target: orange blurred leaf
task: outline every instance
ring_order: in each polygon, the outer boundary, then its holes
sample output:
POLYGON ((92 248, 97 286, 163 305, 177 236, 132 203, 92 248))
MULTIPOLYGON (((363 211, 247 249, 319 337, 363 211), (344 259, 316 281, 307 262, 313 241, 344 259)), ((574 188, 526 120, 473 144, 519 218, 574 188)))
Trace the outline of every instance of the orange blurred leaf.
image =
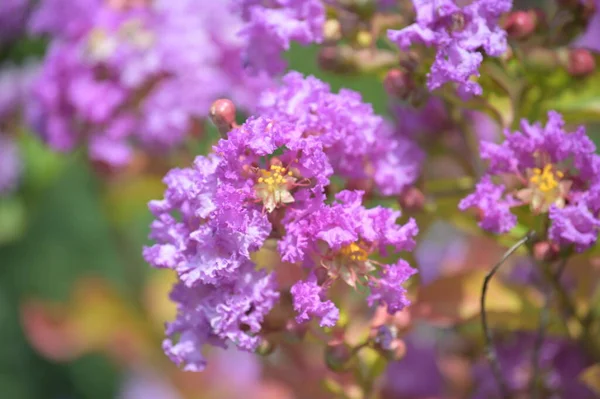
MULTIPOLYGON (((481 290, 486 271, 474 269, 462 273, 439 279, 430 284, 420 288, 415 302, 410 308, 413 316, 423 318, 435 324, 446 326, 472 321, 479 318, 481 290)), ((510 286, 503 283, 500 279, 495 278, 490 281, 486 299, 487 314, 491 325, 497 325, 509 329, 536 328, 539 318, 539 309, 543 301, 540 294, 532 289, 510 286)))

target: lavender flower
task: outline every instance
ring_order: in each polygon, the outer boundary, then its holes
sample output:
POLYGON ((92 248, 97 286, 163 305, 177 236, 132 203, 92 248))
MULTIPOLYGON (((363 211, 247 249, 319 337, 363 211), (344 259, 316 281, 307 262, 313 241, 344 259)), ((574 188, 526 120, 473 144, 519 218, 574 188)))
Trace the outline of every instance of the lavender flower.
POLYGON ((374 181, 379 191, 385 195, 395 195, 414 182, 420 174, 420 166, 423 156, 419 148, 409 140, 395 136, 392 128, 381 117, 374 114, 371 106, 362 102, 361 95, 353 91, 342 89, 339 94, 332 93, 328 85, 312 76, 305 78, 298 72, 291 72, 283 77, 281 87, 265 91, 259 101, 258 109, 261 114, 277 120, 293 123, 304 136, 318 136, 327 154, 336 174, 349 179, 370 179, 374 181))
POLYGON ((134 143, 156 153, 163 153, 181 144, 196 122, 203 119, 212 102, 223 95, 229 95, 244 108, 252 108, 254 94, 269 84, 268 80, 260 77, 252 78, 243 72, 239 59, 244 41, 230 33, 242 22, 229 13, 227 2, 194 1, 190 0, 176 2, 158 1, 146 6, 118 8, 99 0, 82 0, 64 7, 62 0, 51 0, 41 6, 34 15, 30 28, 37 33, 49 33, 53 38, 34 92, 34 100, 28 117, 50 146, 57 150, 68 151, 83 141, 89 146, 90 158, 113 167, 125 166, 131 159, 134 143), (73 19, 57 9, 84 10, 73 19))
POLYGON ((300 323, 306 322, 315 317, 320 318, 320 325, 330 327, 335 325, 339 317, 339 310, 332 301, 323 299, 325 296, 325 290, 317 284, 316 277, 312 274, 307 281, 299 281, 291 288, 291 292, 293 299, 295 309, 298 314, 296 320, 300 323))
MULTIPOLYGON (((395 253, 404 250, 412 250, 415 244, 414 237, 418 231, 415 221, 411 219, 404 226, 396 225, 396 219, 400 216, 400 212, 384 208, 365 209, 362 205, 363 191, 342 191, 336 195, 336 202, 330 206, 324 206, 296 220, 284 220, 287 233, 279 243, 279 249, 283 260, 289 262, 302 262, 304 266, 314 270, 322 267, 328 278, 319 286, 326 288, 340 278, 352 287, 363 283, 371 288, 371 294, 368 299, 370 306, 375 303, 386 304, 389 312, 393 314, 409 304, 405 289, 401 286, 415 271, 405 262, 400 260, 394 264, 383 265, 369 257, 375 253, 386 255, 387 248, 394 248, 395 253)), ((313 287, 313 293, 295 296, 295 307, 303 312, 297 319, 299 322, 306 321, 308 315, 323 317, 321 310, 318 312, 311 309, 322 309, 321 297, 324 291, 318 291, 313 287), (312 303, 307 303, 312 297, 312 303)), ((309 280, 310 285, 314 285, 314 280, 309 280)), ((300 286, 297 290, 308 289, 300 286)))
POLYGON ((3 0, 0 4, 0 44, 13 39, 23 32, 26 22, 30 7, 29 0, 3 0))
POLYGON ((512 8, 512 0, 478 0, 462 8, 452 0, 428 0, 413 2, 417 16, 416 23, 401 30, 389 30, 388 37, 404 50, 408 50, 414 43, 436 48, 436 56, 428 77, 428 88, 432 91, 449 82, 457 83, 459 93, 463 95, 482 95, 482 87, 471 78, 479 76, 479 68, 484 56, 478 51, 481 47, 488 55, 498 57, 506 51, 506 33, 498 25, 499 16, 512 8))
POLYGON ((273 75, 281 73, 285 70, 286 64, 281 57, 282 52, 288 50, 292 41, 305 45, 321 42, 323 35, 323 26, 325 22, 325 8, 321 0, 274 0, 267 3, 255 0, 234 0, 234 9, 240 12, 246 24, 240 31, 240 35, 246 39, 247 45, 244 53, 247 64, 255 71, 264 71, 273 75))
POLYGON ((234 343, 240 349, 251 351, 256 350, 261 341, 259 334, 263 319, 277 301, 279 294, 275 289, 274 275, 267 275, 262 271, 251 270, 252 264, 247 269, 239 271, 237 280, 216 286, 200 284, 192 288, 179 284, 175 286, 170 298, 179 306, 176 321, 168 324, 166 332, 168 337, 163 344, 163 348, 172 361, 189 371, 202 371, 207 363, 199 349, 205 344, 217 345, 225 348, 229 342, 234 343))
MULTIPOLYGON (((554 338, 546 338, 539 353, 538 363, 540 372, 541 397, 580 398, 592 398, 596 397, 578 378, 581 371, 591 364, 582 350, 574 343, 554 338)), ((532 334, 518 333, 497 346, 497 353, 503 376, 513 394, 529 395, 533 374, 533 348, 536 337, 532 334)), ((491 371, 487 360, 483 359, 473 369, 475 388, 471 397, 475 399, 500 397, 496 380, 491 371)))
POLYGON ((481 147, 482 157, 490 162, 487 173, 478 184, 475 192, 461 201, 458 207, 462 210, 472 207, 478 208, 483 215, 479 225, 484 229, 497 233, 507 232, 516 224, 517 219, 509 209, 516 206, 528 205, 535 214, 548 214, 551 223, 549 237, 558 244, 573 245, 580 251, 590 247, 596 241, 600 225, 599 215, 600 209, 597 204, 600 166, 600 157, 595 152, 595 146, 587 136, 583 127, 579 127, 574 133, 569 133, 564 130, 564 121, 558 113, 551 111, 548 115, 549 120, 545 127, 538 123, 532 125, 523 120, 521 124, 521 132, 505 132, 506 140, 501 144, 482 142, 481 147), (511 176, 521 183, 521 189, 509 189, 504 185, 495 184, 491 178, 495 176, 511 176))
POLYGON ((8 194, 14 190, 20 177, 22 166, 18 147, 12 138, 0 132, 0 197, 4 195, 8 194))

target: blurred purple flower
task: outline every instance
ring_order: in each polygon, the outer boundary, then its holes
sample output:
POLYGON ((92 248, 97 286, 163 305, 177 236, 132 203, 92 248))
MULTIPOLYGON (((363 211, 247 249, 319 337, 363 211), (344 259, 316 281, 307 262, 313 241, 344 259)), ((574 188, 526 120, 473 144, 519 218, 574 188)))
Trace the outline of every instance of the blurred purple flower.
POLYGON ((124 166, 131 160, 134 143, 159 154, 180 145, 193 128, 195 121, 204 119, 212 102, 221 96, 229 96, 244 109, 253 108, 255 94, 271 83, 265 77, 249 77, 242 69, 240 58, 244 41, 230 32, 242 23, 230 14, 228 2, 218 2, 185 0, 174 3, 160 0, 151 5, 116 9, 99 0, 82 0, 65 6, 64 0, 50 0, 43 3, 33 16, 30 29, 36 33, 49 33, 52 39, 40 76, 34 88, 34 101, 29 110, 29 119, 51 147, 63 151, 70 150, 82 141, 88 143, 90 158, 115 167, 124 166), (72 10, 78 18, 68 18, 72 10), (69 12, 60 12, 65 7, 69 12))
POLYGON ((24 31, 26 26, 27 18, 30 8, 30 0, 3 0, 0 3, 0 45, 4 42, 14 39, 24 31))
POLYGON ((234 9, 240 13, 246 24, 238 33, 246 39, 247 45, 244 52, 245 59, 249 67, 255 71, 265 71, 272 75, 281 73, 285 70, 286 64, 282 57, 282 53, 288 50, 292 41, 305 45, 313 43, 319 43, 322 39, 325 20, 325 9, 322 0, 273 0, 266 3, 255 0, 233 0, 234 9))
MULTIPOLYGON (((539 364, 542 397, 557 398, 572 398, 591 399, 596 397, 579 379, 579 374, 591 364, 584 351, 575 343, 560 339, 547 337, 542 344, 539 354, 539 364)), ((528 395, 531 388, 531 379, 533 375, 533 349, 536 338, 535 334, 523 333, 517 333, 513 336, 507 337, 505 341, 496 345, 498 359, 504 378, 513 394, 521 394, 528 395)), ((495 398, 500 397, 496 380, 492 373, 487 359, 482 359, 473 367, 473 380, 476 385, 471 399, 495 398)))
POLYGON ((385 376, 384 395, 385 398, 424 398, 443 397, 445 384, 441 369, 438 364, 435 343, 435 339, 428 334, 424 334, 424 331, 416 331, 403 338, 406 346, 406 355, 399 361, 391 362, 387 368, 385 376))
POLYGON ((0 130, 0 197, 11 193, 16 187, 22 171, 22 164, 17 143, 14 142, 12 138, 4 134, 0 130))

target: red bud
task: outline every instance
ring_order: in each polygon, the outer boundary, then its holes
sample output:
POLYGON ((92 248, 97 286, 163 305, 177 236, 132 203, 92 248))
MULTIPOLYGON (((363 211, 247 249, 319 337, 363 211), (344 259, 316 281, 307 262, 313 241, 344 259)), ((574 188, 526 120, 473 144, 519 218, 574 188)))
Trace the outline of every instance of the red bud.
POLYGON ((594 72, 596 66, 596 62, 593 55, 589 50, 580 48, 578 49, 572 49, 569 51, 568 60, 567 70, 572 76, 581 77, 589 75, 594 72))
POLYGON ((236 115, 236 108, 232 101, 227 99, 217 99, 211 106, 209 114, 212 121, 218 129, 221 136, 225 137, 230 130, 236 125, 235 119, 236 115))
POLYGON ((537 20, 535 11, 516 11, 509 14, 506 19, 504 26, 509 37, 517 39, 523 39, 531 35, 536 28, 536 24, 537 20))

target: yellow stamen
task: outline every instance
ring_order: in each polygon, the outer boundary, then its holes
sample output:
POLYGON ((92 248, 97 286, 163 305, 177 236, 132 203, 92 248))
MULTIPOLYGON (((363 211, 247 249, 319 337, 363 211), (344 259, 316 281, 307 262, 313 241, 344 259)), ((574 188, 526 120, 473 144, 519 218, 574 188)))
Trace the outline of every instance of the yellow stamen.
POLYGON ((368 259, 368 255, 367 251, 362 248, 356 243, 352 243, 345 246, 340 249, 340 254, 345 257, 353 261, 364 262, 368 259))
POLYGON ((547 193, 554 190, 558 187, 560 179, 565 175, 560 171, 554 171, 552 164, 547 164, 543 169, 537 168, 533 168, 533 174, 530 178, 530 182, 534 184, 538 189, 544 193, 547 193))
POLYGON ((294 202, 294 200, 290 192, 296 179, 292 175, 292 171, 288 172, 284 166, 273 164, 268 167, 268 170, 260 170, 261 177, 258 178, 255 188, 257 195, 262 201, 266 210, 269 212, 273 211, 279 204, 284 204, 294 202))

